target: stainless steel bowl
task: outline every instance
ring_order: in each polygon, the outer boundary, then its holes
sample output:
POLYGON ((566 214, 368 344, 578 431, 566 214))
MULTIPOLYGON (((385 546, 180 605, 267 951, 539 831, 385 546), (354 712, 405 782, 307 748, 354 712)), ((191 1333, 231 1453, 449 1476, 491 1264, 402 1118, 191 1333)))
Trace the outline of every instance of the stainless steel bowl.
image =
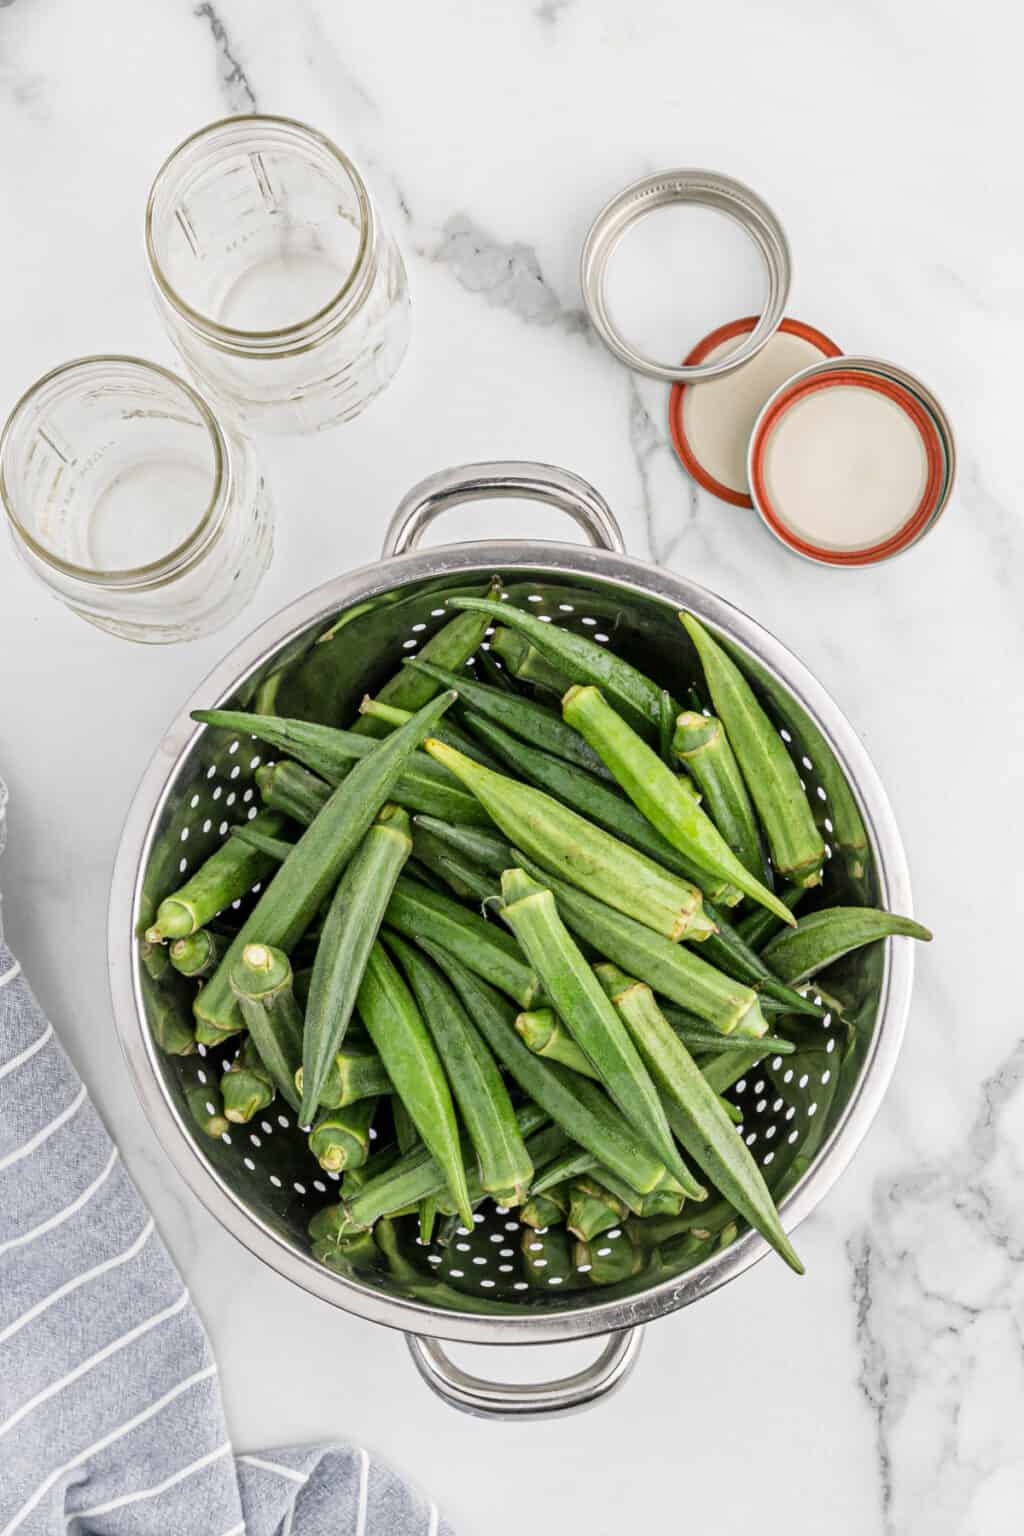
MULTIPOLYGON (((596 491, 575 476, 545 464, 499 463, 466 466, 434 476, 412 490, 393 517, 380 562, 327 582, 263 624, 214 670, 168 727, 129 812, 115 869, 110 910, 110 966, 117 1029, 141 1100, 173 1167, 223 1225, 281 1275, 335 1305, 406 1332, 420 1373, 448 1402, 472 1412, 503 1416, 537 1415, 581 1407, 618 1385, 636 1358, 641 1324, 692 1303, 737 1276, 769 1251, 761 1236, 749 1231, 696 1267, 653 1278, 643 1273, 614 1289, 525 1290, 509 1254, 510 1213, 492 1212, 445 1254, 413 1246, 402 1256, 405 1279, 390 1270, 343 1278, 312 1260, 306 1235, 307 1217, 328 1198, 329 1182, 310 1161, 302 1136, 276 1104, 266 1118, 212 1141, 198 1133, 183 1097, 211 1068, 210 1058, 163 1056, 154 1044, 148 1015, 153 1002, 135 939, 156 903, 252 809, 255 745, 195 726, 189 710, 272 696, 280 713, 297 713, 312 693, 340 722, 351 718, 362 692, 373 688, 444 619, 444 594, 482 584, 495 571, 540 613, 604 640, 656 673, 677 678, 679 694, 697 665, 675 613, 685 606, 718 632, 751 678, 797 760, 831 847, 825 888, 832 900, 877 901, 909 914, 911 894, 904 852, 884 790, 859 739, 836 705, 798 659, 753 620, 695 583, 626 556, 616 520, 596 491), (592 547, 541 541, 481 541, 415 551, 425 525, 455 502, 529 496, 566 511, 584 529, 592 547), (598 1361, 577 1376, 536 1386, 503 1385, 467 1375, 447 1359, 439 1340, 535 1344, 611 1334, 598 1361)), ((911 946, 873 945, 831 971, 828 984, 844 1001, 844 1019, 808 1033, 796 1056, 765 1062, 732 1092, 744 1115, 743 1134, 775 1184, 787 1228, 793 1228, 818 1205, 851 1158, 881 1103, 899 1051, 911 993, 911 946)))

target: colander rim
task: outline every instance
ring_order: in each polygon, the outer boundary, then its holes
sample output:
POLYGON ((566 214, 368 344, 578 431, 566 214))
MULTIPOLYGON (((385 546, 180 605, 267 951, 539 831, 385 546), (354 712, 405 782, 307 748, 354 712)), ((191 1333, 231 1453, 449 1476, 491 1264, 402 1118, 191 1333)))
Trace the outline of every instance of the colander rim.
MULTIPOLYGON (((858 802, 874 854, 880 899, 887 906, 912 915, 909 869, 894 814, 871 758, 840 707, 804 663, 757 620, 694 581, 626 554, 561 542, 533 540, 484 540, 438 546, 375 561, 315 587, 260 624, 208 673, 174 717, 145 771, 128 811, 112 877, 108 930, 110 986, 118 1038, 143 1109, 174 1169, 215 1218, 259 1259, 309 1293, 356 1315, 403 1331, 455 1342, 525 1344, 578 1340, 636 1326, 690 1304, 744 1272, 772 1250, 753 1230, 691 1270, 630 1297, 514 1316, 467 1315, 381 1292, 328 1270, 254 1214, 207 1162, 166 1088, 143 1010, 138 954, 132 931, 149 850, 164 807, 186 757, 205 728, 190 720, 191 709, 216 707, 277 652, 355 603, 425 581, 524 569, 543 577, 590 577, 676 608, 686 607, 721 630, 778 678, 826 736, 858 802)), ((912 945, 886 945, 877 1021, 859 1078, 837 1122, 807 1172, 781 1203, 784 1224, 790 1232, 811 1214, 848 1166, 878 1111, 899 1057, 910 1003, 914 961, 912 945)))

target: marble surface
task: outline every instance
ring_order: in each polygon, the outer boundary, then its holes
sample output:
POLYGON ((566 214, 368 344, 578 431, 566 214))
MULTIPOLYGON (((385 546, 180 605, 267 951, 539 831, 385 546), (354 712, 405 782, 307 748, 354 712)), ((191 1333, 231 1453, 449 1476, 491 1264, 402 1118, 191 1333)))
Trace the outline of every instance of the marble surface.
MULTIPOLYGON (((239 1446, 351 1435, 396 1461, 431 1489, 464 1535, 653 1529, 872 1536, 1010 1536, 1024 1502, 1024 1040, 1015 985, 1024 837, 1020 813, 1023 544, 1019 523, 1020 162, 1009 116, 1019 95, 995 6, 905 0, 903 6, 582 1, 342 7, 327 0, 109 1, 1 0, 0 14, 0 204, 4 208, 2 404, 60 359, 106 349, 173 360, 147 297, 140 222, 150 175, 169 148, 202 121, 252 108, 296 114, 331 132, 364 166, 407 259, 415 309, 413 349, 393 389, 356 423, 317 439, 260 445, 279 511, 277 558, 249 613, 227 632, 192 646, 150 651, 102 636, 51 602, 0 552, 0 770, 12 788, 10 840, 2 868, 9 935, 91 1088, 186 1275, 219 1354, 229 1417, 239 1446), (105 958, 106 888, 124 811, 164 723, 215 660, 254 623, 324 576, 374 559, 390 508, 420 475, 461 460, 512 456, 549 459, 584 473, 610 497, 633 552, 693 576, 757 616, 805 658, 857 726, 886 783, 906 840, 918 910, 939 937, 921 959, 907 1042, 885 1106, 849 1173, 799 1233, 807 1280, 768 1262, 691 1311, 654 1325, 632 1383, 592 1415, 538 1427, 469 1422, 438 1405, 415 1378, 401 1338, 306 1298, 248 1256, 169 1175, 126 1076, 109 1015, 105 958), (783 216, 797 261, 790 311, 834 334, 846 349, 888 355, 928 379, 951 411, 962 455, 959 489, 941 527, 907 558, 868 572, 831 573, 791 558, 746 513, 699 494, 678 468, 666 438, 664 388, 631 377, 588 335, 574 273, 580 242, 594 210, 627 180, 669 164, 708 164, 753 183, 783 216)), ((448 524, 455 539, 481 529, 557 534, 549 513, 466 508, 448 524)), ((549 1357, 462 1352, 478 1366, 547 1372, 549 1357)))

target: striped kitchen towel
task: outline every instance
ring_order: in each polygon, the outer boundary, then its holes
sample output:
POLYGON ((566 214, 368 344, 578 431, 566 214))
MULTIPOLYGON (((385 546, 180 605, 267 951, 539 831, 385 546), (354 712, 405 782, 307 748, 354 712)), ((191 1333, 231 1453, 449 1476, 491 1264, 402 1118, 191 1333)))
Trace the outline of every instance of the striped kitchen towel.
POLYGON ((451 1536, 435 1507, 357 1445, 335 1445, 236 1456, 227 1434, 211 1347, 185 1287, 83 1086, 0 937, 0 1536, 300 1536, 451 1536))

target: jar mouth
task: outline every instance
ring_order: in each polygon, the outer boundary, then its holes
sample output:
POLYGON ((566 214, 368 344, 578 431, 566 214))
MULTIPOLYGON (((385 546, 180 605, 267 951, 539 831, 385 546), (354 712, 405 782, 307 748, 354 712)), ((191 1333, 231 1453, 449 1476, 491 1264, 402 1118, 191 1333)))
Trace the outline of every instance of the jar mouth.
POLYGON ((0 434, 0 503, 18 539, 42 562, 63 574, 90 585, 101 587, 145 588, 157 586, 189 569, 216 533, 229 472, 227 449, 219 423, 202 397, 182 378, 162 365, 127 354, 97 354, 71 360, 47 372, 24 391, 11 410, 0 434), (103 570, 66 560, 36 537, 19 515, 11 489, 9 467, 14 438, 25 412, 43 395, 73 375, 112 368, 122 369, 159 377, 186 398, 199 417, 207 433, 212 454, 211 487, 209 498, 193 527, 178 544, 151 561, 140 565, 103 570))
POLYGON ((159 293, 174 310, 206 337, 227 347, 261 349, 308 340, 308 333, 335 315, 338 310, 360 301, 367 266, 375 246, 375 224, 372 204, 364 180, 350 158, 326 135, 293 118, 268 114, 247 114, 220 119, 204 126, 181 142, 168 156, 155 175, 147 201, 145 220, 145 248, 150 271, 159 293), (267 330, 232 327, 191 305, 170 281, 158 256, 155 228, 161 198, 176 172, 195 172, 211 154, 224 147, 247 148, 253 153, 272 145, 258 142, 255 136, 271 134, 276 130, 292 136, 300 143, 325 153, 351 182, 359 210, 359 239, 352 265, 340 287, 314 312, 295 321, 267 330))

